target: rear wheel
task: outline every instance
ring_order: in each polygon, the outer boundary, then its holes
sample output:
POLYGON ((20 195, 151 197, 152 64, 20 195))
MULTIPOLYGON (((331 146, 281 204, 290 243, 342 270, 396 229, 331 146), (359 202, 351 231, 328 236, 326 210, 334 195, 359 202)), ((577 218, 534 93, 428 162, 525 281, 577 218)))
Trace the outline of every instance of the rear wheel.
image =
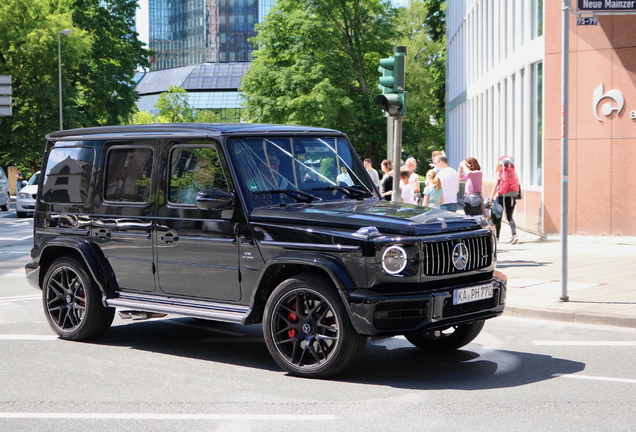
POLYGON ((444 330, 436 330, 426 331, 414 334, 405 335, 405 337, 410 343, 423 350, 440 352, 449 351, 453 351, 466 345, 475 339, 481 331, 484 324, 484 320, 469 324, 450 327, 444 330))
POLYGON ((66 257, 55 261, 48 270, 43 283, 43 305, 47 319, 51 327, 61 338, 78 341, 91 339, 101 335, 111 326, 114 317, 115 309, 106 307, 102 303, 101 291, 86 269, 84 265, 74 258, 66 257))
POLYGON ((292 375, 304 377, 323 378, 337 374, 353 364, 360 356, 366 343, 366 337, 358 334, 352 326, 343 304, 333 285, 322 278, 311 275, 300 275, 283 282, 275 289, 266 304, 263 324, 264 336, 269 352, 280 367, 292 375))

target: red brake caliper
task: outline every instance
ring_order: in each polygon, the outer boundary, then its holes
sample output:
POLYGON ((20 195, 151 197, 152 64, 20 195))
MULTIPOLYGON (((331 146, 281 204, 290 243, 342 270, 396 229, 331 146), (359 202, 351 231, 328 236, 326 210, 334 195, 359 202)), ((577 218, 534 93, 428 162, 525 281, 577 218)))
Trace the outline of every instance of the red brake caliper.
MULTIPOLYGON (((289 312, 288 315, 288 319, 292 322, 296 322, 299 320, 298 319, 297 315, 293 312, 289 312)), ((297 334, 297 330, 295 329, 289 329, 287 332, 289 339, 294 338, 297 334)), ((296 305, 295 303, 292 307, 293 310, 296 310, 296 305)))

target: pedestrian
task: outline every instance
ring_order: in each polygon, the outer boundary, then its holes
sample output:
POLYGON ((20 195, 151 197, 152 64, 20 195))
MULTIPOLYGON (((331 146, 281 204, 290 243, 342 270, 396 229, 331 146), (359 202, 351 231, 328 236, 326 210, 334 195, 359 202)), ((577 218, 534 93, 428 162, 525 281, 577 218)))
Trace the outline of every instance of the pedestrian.
POLYGON ((15 178, 16 176, 16 194, 17 196, 17 192, 22 188, 23 184, 24 178, 21 172, 18 170, 16 173, 15 178))
POLYGON ((405 162, 405 167, 407 167, 410 173, 409 182, 413 187, 416 200, 419 198, 420 188, 419 177, 416 172, 417 166, 417 160, 413 157, 408 157, 405 162))
MULTIPOLYGON (((516 201, 519 195, 520 187, 514 164, 514 159, 510 156, 501 156, 498 162, 496 175, 497 179, 490 198, 490 204, 497 196, 497 201, 503 208, 505 214, 510 226, 511 232, 511 237, 510 244, 516 244, 518 241, 516 230, 516 224, 513 218, 514 210, 516 205, 516 201)), ((502 218, 495 222, 497 240, 500 237, 501 223, 502 218)))
POLYGON ((460 163, 458 170, 458 180, 466 182, 464 192, 464 213, 467 215, 474 216, 483 215, 484 211, 482 192, 482 181, 483 177, 479 163, 474 157, 470 157, 460 163))
POLYGON ((343 182, 345 186, 352 186, 354 182, 353 181, 348 171, 346 166, 341 166, 340 169, 341 173, 338 175, 336 180, 339 186, 340 186, 343 182))
POLYGON ((444 204, 444 198, 441 181, 437 175, 437 173, 433 168, 427 172, 426 177, 425 187, 423 193, 423 198, 422 205, 426 207, 439 209, 442 204, 444 204))
POLYGON ((391 201, 392 196, 393 182, 393 164, 391 159, 384 159, 381 164, 381 168, 384 174, 381 183, 380 191, 382 196, 384 200, 391 201))
POLYGON ((448 157, 444 154, 439 154, 434 157, 435 168, 439 171, 437 175, 441 181, 444 198, 444 203, 439 208, 453 212, 457 212, 457 197, 459 189, 459 181, 457 171, 448 165, 448 157))
POLYGON ((378 171, 373 168, 371 159, 369 158, 365 158, 363 162, 363 163, 373 182, 379 189, 380 186, 380 181, 378 171))
POLYGON ((400 194, 401 198, 401 202, 414 205, 418 203, 415 197, 414 189, 413 185, 410 180, 411 176, 410 170, 406 167, 402 167, 400 171, 401 188, 401 192, 400 194))

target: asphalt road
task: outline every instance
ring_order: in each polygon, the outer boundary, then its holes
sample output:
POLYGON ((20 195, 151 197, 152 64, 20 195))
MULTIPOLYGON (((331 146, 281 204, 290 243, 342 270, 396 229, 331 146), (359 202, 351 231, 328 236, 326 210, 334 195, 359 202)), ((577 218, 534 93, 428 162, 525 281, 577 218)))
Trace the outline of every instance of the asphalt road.
POLYGON ((244 327, 171 316, 158 320, 130 322, 116 318, 113 327, 101 338, 91 343, 68 342, 55 338, 43 315, 39 291, 27 285, 22 267, 28 260, 30 219, 22 220, 0 213, 0 431, 28 431, 285 431, 633 431, 636 424, 636 369, 633 362, 636 351, 636 330, 501 317, 488 322, 478 338, 459 352, 443 355, 428 355, 400 337, 370 341, 358 366, 331 380, 311 380, 291 377, 280 371, 267 352, 259 326, 244 327))

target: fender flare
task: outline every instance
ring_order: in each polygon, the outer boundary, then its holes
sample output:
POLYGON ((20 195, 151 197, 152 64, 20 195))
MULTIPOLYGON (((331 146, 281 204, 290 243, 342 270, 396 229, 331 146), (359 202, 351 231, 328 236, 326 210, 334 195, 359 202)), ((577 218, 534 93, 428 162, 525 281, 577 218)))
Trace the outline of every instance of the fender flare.
MULTIPOLYGON (((275 256, 266 263, 251 294, 250 305, 252 322, 258 322, 257 316, 261 315, 267 298, 269 294, 275 287, 277 279, 276 278, 268 280, 272 275, 272 269, 277 267, 282 269, 286 266, 294 266, 311 267, 318 269, 330 279, 343 302, 346 309, 349 310, 349 304, 347 294, 348 291, 359 287, 354 278, 352 277, 344 263, 336 257, 328 254, 317 254, 314 252, 286 251, 275 256)), ((293 271, 287 274, 283 272, 282 280, 297 274, 293 271)))
POLYGON ((63 255, 59 250, 66 249, 74 250, 74 255, 79 255, 85 264, 89 273, 99 287, 102 292, 114 291, 118 286, 114 273, 103 253, 99 247, 92 243, 84 239, 64 238, 60 238, 49 241, 39 255, 40 270, 40 287, 42 282, 50 264, 63 255), (43 268, 42 263, 45 263, 46 268, 43 268))

